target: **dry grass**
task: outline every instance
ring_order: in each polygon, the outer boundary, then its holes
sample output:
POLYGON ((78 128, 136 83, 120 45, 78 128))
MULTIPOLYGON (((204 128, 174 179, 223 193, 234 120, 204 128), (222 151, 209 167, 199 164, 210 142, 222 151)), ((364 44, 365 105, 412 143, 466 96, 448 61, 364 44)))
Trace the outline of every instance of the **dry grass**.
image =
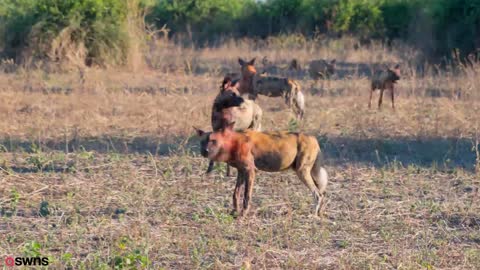
POLYGON ((87 69, 83 76, 76 72, 50 73, 41 70, 21 71, 0 75, 0 144, 0 256, 49 256, 52 268, 96 269, 121 268, 173 269, 216 268, 361 269, 478 269, 480 265, 480 216, 479 185, 474 148, 480 137, 480 95, 474 71, 459 73, 452 71, 420 74, 410 61, 416 57, 407 48, 391 51, 380 48, 352 50, 353 40, 327 41, 321 46, 307 42, 297 48, 277 46, 274 39, 267 47, 250 45, 245 41, 230 43, 215 49, 192 50, 164 44, 170 50, 152 50, 149 64, 156 68, 137 73, 122 71, 87 69), (192 136, 192 125, 208 128, 211 103, 218 90, 222 72, 237 69, 236 57, 264 56, 278 63, 288 62, 292 56, 304 62, 311 58, 337 58, 342 73, 328 84, 312 86, 312 81, 300 74, 298 79, 307 95, 306 121, 298 127, 281 99, 259 98, 264 112, 263 129, 299 129, 316 135, 321 143, 331 180, 325 216, 320 220, 309 219, 311 196, 292 172, 280 174, 259 173, 253 197, 253 217, 240 223, 229 216, 234 179, 224 177, 224 166, 218 166, 213 177, 202 177, 208 161, 197 155, 198 146, 192 136), (382 61, 403 63, 405 74, 398 86, 397 110, 393 113, 387 100, 382 111, 367 109, 369 66, 382 61))

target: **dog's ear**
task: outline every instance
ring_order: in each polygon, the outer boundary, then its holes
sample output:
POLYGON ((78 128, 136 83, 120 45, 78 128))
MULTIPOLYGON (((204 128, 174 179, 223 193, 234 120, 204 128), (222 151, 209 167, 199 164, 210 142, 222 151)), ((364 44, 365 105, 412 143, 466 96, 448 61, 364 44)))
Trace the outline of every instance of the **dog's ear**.
POLYGON ((256 57, 255 57, 249 61, 248 64, 249 65, 254 65, 256 57))
POLYGON ((193 127, 195 130, 198 136, 200 136, 200 137, 204 135, 206 132, 194 126, 193 127))
POLYGON ((243 66, 247 63, 241 58, 238 58, 238 63, 242 66, 243 66))

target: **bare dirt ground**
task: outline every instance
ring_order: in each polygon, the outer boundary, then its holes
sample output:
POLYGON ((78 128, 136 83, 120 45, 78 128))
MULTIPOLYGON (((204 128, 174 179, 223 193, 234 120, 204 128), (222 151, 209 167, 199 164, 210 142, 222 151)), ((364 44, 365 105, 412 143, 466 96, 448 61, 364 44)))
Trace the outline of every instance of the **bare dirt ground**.
POLYGON ((172 48, 151 58, 152 69, 134 72, 92 69, 52 72, 42 69, 17 71, 0 75, 0 250, 2 256, 49 257, 51 269, 195 269, 199 268, 220 269, 466 269, 480 269, 480 210, 478 173, 480 129, 480 91, 477 78, 478 66, 472 70, 438 72, 433 66, 422 69, 422 75, 411 63, 409 50, 392 51, 377 47, 353 51, 346 41, 339 43, 332 42, 319 51, 309 44, 296 48, 258 49, 241 44, 228 44, 220 48, 199 50, 172 48), (312 196, 293 173, 258 173, 250 218, 239 222, 229 215, 235 178, 224 176, 225 167, 219 164, 211 177, 203 176, 208 161, 199 156, 192 125, 208 129, 211 105, 222 78, 222 72, 237 69, 236 56, 260 57, 265 55, 281 66, 294 56, 305 64, 311 58, 338 58, 340 72, 330 81, 315 84, 301 72, 295 75, 306 95, 307 113, 303 124, 291 120, 292 114, 280 99, 261 97, 259 102, 264 112, 264 130, 299 130, 317 136, 322 148, 330 179, 324 216, 319 220, 310 218, 312 196), (394 112, 387 97, 382 110, 367 109, 370 67, 380 62, 403 63, 402 78, 397 86, 397 108, 394 112))

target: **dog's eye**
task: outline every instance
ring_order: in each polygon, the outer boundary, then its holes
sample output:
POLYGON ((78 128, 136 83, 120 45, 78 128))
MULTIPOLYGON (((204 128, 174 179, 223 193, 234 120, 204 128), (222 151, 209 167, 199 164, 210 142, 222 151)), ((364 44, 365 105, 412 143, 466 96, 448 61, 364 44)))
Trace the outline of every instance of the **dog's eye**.
POLYGON ((209 141, 214 145, 218 144, 217 143, 217 142, 218 141, 214 140, 209 141))

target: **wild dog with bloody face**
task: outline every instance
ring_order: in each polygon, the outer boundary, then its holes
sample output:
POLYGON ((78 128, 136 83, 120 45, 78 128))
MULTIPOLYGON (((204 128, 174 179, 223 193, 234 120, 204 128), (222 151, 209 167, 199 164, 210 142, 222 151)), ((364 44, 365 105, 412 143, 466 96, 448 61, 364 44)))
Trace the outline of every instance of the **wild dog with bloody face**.
POLYGON ((302 119, 305 112, 305 99, 303 93, 301 92, 300 85, 295 81, 288 78, 262 75, 258 75, 254 66, 255 58, 247 62, 240 58, 238 59, 239 63, 241 66, 241 77, 238 90, 243 94, 248 94, 253 100, 259 95, 263 95, 271 97, 284 97, 287 105, 292 108, 298 119, 302 119))
MULTIPOLYGON (((233 123, 233 129, 236 131, 241 131, 247 129, 251 129, 259 131, 261 130, 262 108, 252 100, 250 100, 245 97, 240 96, 236 82, 232 81, 230 77, 225 77, 220 88, 220 92, 215 99, 212 107, 211 122, 213 131, 217 131, 233 123)), ((206 173, 209 173, 213 170, 214 162, 215 161, 211 160, 206 173)), ((230 167, 227 165, 227 176, 230 176, 230 167)))
POLYGON ((244 215, 248 212, 255 179, 255 169, 270 172, 276 172, 294 169, 301 181, 308 187, 313 194, 315 202, 315 215, 318 215, 321 208, 328 180, 327 172, 321 165, 321 153, 319 145, 315 137, 300 133, 284 132, 261 132, 250 130, 243 132, 234 132, 231 125, 226 128, 215 132, 206 132, 197 129, 197 133, 201 138, 201 154, 213 161, 224 162, 238 169, 237 180, 233 196, 233 214, 244 215), (243 211, 240 207, 240 189, 245 184, 243 204, 243 211))

